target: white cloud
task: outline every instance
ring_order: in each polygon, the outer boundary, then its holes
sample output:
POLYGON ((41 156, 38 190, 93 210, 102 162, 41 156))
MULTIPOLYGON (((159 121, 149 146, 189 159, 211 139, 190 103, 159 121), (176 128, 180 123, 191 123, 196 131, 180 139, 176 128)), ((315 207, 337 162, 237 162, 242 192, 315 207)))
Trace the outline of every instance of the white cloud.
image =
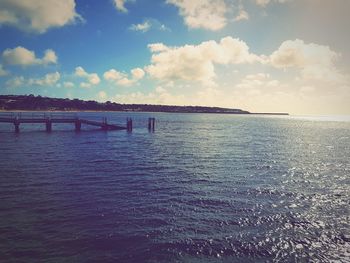
POLYGON ((241 82, 236 85, 236 88, 241 89, 250 90, 250 93, 253 89, 254 90, 259 94, 263 92, 268 88, 274 88, 279 86, 279 84, 280 84, 278 80, 271 79, 270 75, 265 73, 258 73, 256 74, 249 74, 244 77, 241 81, 241 82))
POLYGON ((280 46, 277 51, 273 52, 271 56, 270 55, 272 65, 279 68, 296 67, 303 68, 312 65, 320 65, 328 67, 333 65, 335 60, 338 56, 338 54, 330 49, 328 46, 319 45, 313 43, 307 44, 302 40, 297 39, 293 41, 291 40, 284 41, 280 46))
POLYGON ((269 4, 270 0, 256 0, 256 4, 263 7, 267 6, 269 4))
POLYGON ((7 64, 18 65, 31 65, 38 64, 38 60, 35 55, 34 51, 31 51, 23 47, 19 46, 13 49, 7 49, 3 52, 3 56, 4 60, 7 64))
POLYGON ((147 104, 170 105, 182 105, 186 104, 186 97, 183 95, 174 95, 170 93, 165 89, 164 88, 159 86, 153 91, 149 93, 135 92, 127 94, 120 95, 116 95, 113 100, 114 101, 120 103, 137 103, 147 104))
POLYGON ((270 59, 271 65, 278 68, 295 68, 300 69, 303 79, 319 80, 335 82, 344 81, 346 77, 342 75, 336 67, 335 62, 341 55, 332 50, 327 46, 311 43, 307 44, 302 40, 297 39, 293 41, 291 40, 284 41, 276 51, 271 54, 270 59))
POLYGON ((50 49, 46 50, 43 58, 41 59, 37 58, 34 51, 32 51, 20 46, 17 47, 12 49, 6 49, 3 53, 2 55, 5 62, 6 63, 12 65, 30 66, 31 65, 42 65, 53 64, 57 63, 57 57, 54 51, 50 49))
POLYGON ((130 30, 143 32, 144 33, 150 30, 150 29, 152 25, 150 21, 148 20, 147 19, 144 23, 138 24, 133 24, 130 26, 130 30))
POLYGON ((135 68, 131 70, 131 78, 128 77, 128 74, 121 72, 118 71, 114 69, 110 69, 110 70, 105 72, 104 74, 104 78, 108 81, 115 84, 115 85, 126 86, 130 86, 136 83, 144 77, 145 73, 143 69, 139 68, 135 68))
POLYGON ((169 49, 167 46, 162 43, 152 43, 154 44, 149 44, 148 47, 152 53, 158 52, 165 51, 169 49))
MULTIPOLYGON (((272 2, 272 0, 256 0, 256 2, 255 0, 256 4, 262 7, 266 7, 270 2, 272 2)), ((288 1, 291 1, 289 0, 274 0, 273 2, 284 3, 288 1)))
POLYGON ((16 88, 25 85, 29 85, 48 86, 52 86, 58 82, 60 78, 60 74, 59 72, 55 72, 53 73, 49 73, 44 76, 45 77, 39 78, 31 78, 27 79, 22 76, 17 76, 11 79, 10 79, 6 82, 6 86, 10 88, 16 88))
POLYGON ((234 20, 236 21, 249 20, 249 14, 244 10, 243 6, 240 6, 239 8, 239 12, 237 16, 236 16, 234 20))
POLYGON ((27 32, 43 33, 47 31, 48 29, 56 27, 61 27, 67 24, 73 23, 78 19, 82 19, 80 15, 75 12, 75 0, 44 0, 46 1, 38 0, 2 0, 0 3, 0 24, 3 24, 13 26, 27 32))
POLYGON ((121 103, 138 103, 166 105, 179 105, 181 106, 186 105, 209 106, 218 106, 218 102, 220 103, 224 102, 225 103, 229 102, 232 99, 227 97, 225 93, 217 89, 209 87, 200 90, 191 94, 175 94, 171 92, 162 86, 157 86, 154 90, 148 93, 139 92, 135 92, 121 95, 119 94, 114 97, 113 101, 121 103))
POLYGON ((348 102, 350 98, 349 93, 349 86, 345 87, 324 85, 305 85, 302 83, 290 81, 286 82, 280 82, 270 77, 264 80, 260 80, 259 77, 257 83, 252 79, 245 77, 241 82, 232 88, 232 93, 225 95, 231 98, 237 107, 256 112, 288 112, 292 114, 340 114, 348 111, 348 102))
MULTIPOLYGON (((305 42, 301 40, 287 41, 283 42, 278 49, 269 56, 258 56, 250 52, 247 44, 239 40, 229 37, 216 41, 209 41, 194 45, 186 45, 178 47, 167 46, 162 43, 149 44, 149 48, 153 54, 150 65, 145 67, 145 71, 154 79, 164 81, 161 86, 150 92, 135 92, 115 96, 113 100, 126 103, 141 103, 187 105, 201 105, 239 108, 257 112, 288 112, 292 114, 311 114, 320 113, 336 114, 349 112, 348 102, 349 98, 350 78, 342 73, 336 63, 340 55, 327 46, 305 42), (242 64, 248 63, 261 63, 265 65, 244 66, 237 74, 227 73, 235 71, 236 67, 219 67, 219 65, 242 64), (204 86, 201 84, 210 84, 217 81, 217 86, 204 86), (252 73, 240 78, 241 74, 247 71, 252 73), (220 79, 216 77, 216 69, 220 75, 220 79), (282 72, 271 67, 284 69, 282 72), (172 86, 165 86, 171 82, 172 86)), ((124 77, 128 74, 122 73, 124 77)))
POLYGON ((56 64, 57 62, 57 56, 55 52, 53 50, 49 49, 45 51, 45 54, 42 60, 42 64, 51 64, 49 63, 56 64))
POLYGON ((238 64, 259 62, 263 62, 262 58, 249 52, 249 48, 245 42, 231 37, 225 37, 220 40, 220 42, 212 41, 207 41, 197 45, 187 45, 179 47, 168 47, 161 43, 152 44, 148 46, 153 54, 151 61, 153 63, 145 68, 146 72, 150 74, 151 77, 161 80, 168 81, 180 80, 189 81, 198 81, 204 84, 213 84, 213 79, 216 77, 214 64, 238 64))
POLYGON ((224 0, 167 0, 167 4, 172 4, 178 7, 180 15, 184 18, 185 24, 190 28, 194 28, 196 29, 201 28, 210 30, 214 31, 222 29, 227 24, 227 20, 225 16, 228 11, 228 8, 224 0))
POLYGON ((165 25, 163 24, 161 24, 159 28, 159 30, 164 31, 172 32, 171 31, 171 29, 165 25))
POLYGON ((136 69, 132 69, 131 72, 133 79, 138 80, 142 79, 144 77, 145 73, 143 69, 139 68, 134 68, 136 69))
POLYGON ((75 68, 75 76, 85 79, 85 82, 80 83, 80 87, 85 88, 89 88, 94 85, 98 85, 100 83, 100 79, 97 73, 88 73, 80 66, 79 66, 75 68))
POLYGON ((79 66, 75 68, 75 72, 74 74, 79 77, 85 77, 89 74, 80 66, 79 66))
POLYGON ((107 95, 105 91, 100 91, 99 93, 98 91, 97 97, 99 101, 105 101, 107 97, 107 95))
POLYGON ((120 79, 125 77, 126 75, 127 74, 118 71, 114 69, 110 69, 110 70, 105 72, 104 74, 104 78, 107 80, 112 81, 116 81, 120 79))
POLYGON ((293 88, 293 84, 287 85, 274 78, 269 73, 257 73, 255 74, 249 74, 245 76, 236 84, 231 86, 231 91, 225 96, 232 98, 232 102, 239 108, 245 109, 249 111, 258 112, 273 112, 277 109, 288 112, 292 97, 295 104, 295 89, 293 88))
POLYGON ((73 88, 75 86, 73 82, 64 82, 63 85, 65 88, 73 88))
POLYGON ((31 78, 26 82, 30 85, 48 86, 51 86, 55 84, 59 81, 60 77, 60 73, 58 72, 53 72, 55 73, 50 73, 46 74, 43 78, 34 79, 36 78, 31 78))
POLYGON ((125 3, 129 1, 127 0, 113 0, 115 7, 118 11, 125 13, 129 12, 128 11, 125 6, 125 3))
POLYGON ((169 28, 164 24, 163 24, 158 20, 154 18, 149 18, 143 21, 145 22, 137 24, 132 24, 129 28, 130 30, 135 31, 141 32, 143 33, 147 32, 152 29, 153 30, 158 30, 164 32, 171 32, 171 29, 169 28))
POLYGON ((8 71, 4 69, 2 64, 0 64, 0 77, 8 75, 10 73, 8 71))
POLYGON ((311 94, 316 91, 315 87, 311 86, 303 86, 298 90, 303 94, 311 94))
POLYGON ((24 77, 22 76, 17 76, 13 78, 8 80, 6 83, 6 86, 10 88, 16 88, 24 85, 25 81, 24 77))
POLYGON ((135 81, 131 79, 129 79, 126 77, 119 79, 116 83, 121 86, 128 87, 126 86, 130 86, 135 83, 135 81))

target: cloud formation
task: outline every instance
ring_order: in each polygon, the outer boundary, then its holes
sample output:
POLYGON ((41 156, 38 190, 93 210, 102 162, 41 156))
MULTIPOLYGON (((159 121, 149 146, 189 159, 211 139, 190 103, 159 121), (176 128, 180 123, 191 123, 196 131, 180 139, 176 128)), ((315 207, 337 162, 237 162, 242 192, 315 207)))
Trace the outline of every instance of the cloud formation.
POLYGON ((9 72, 4 69, 2 64, 0 64, 0 77, 5 76, 9 74, 9 72))
POLYGON ((16 76, 6 81, 5 85, 9 88, 16 88, 22 86, 24 84, 25 80, 23 76, 16 76))
POLYGON ((152 18, 147 18, 149 19, 145 19, 143 23, 132 24, 129 28, 129 30, 145 33, 151 30, 156 30, 164 32, 171 32, 171 29, 164 24, 159 21, 159 20, 152 18))
MULTIPOLYGON (((218 106, 218 101, 225 101, 225 103, 229 102, 232 98, 228 98, 226 93, 223 92, 216 88, 208 87, 201 89, 196 92, 189 94, 181 94, 175 93, 162 86, 157 86, 154 90, 147 93, 143 92, 134 92, 127 94, 121 94, 114 96, 113 101, 121 103, 144 103, 148 104, 171 105, 188 105, 211 106, 218 106)), ((229 103, 228 106, 233 105, 229 103)), ((220 106, 225 106, 221 104, 220 106)))
POLYGON ((240 6, 238 14, 235 18, 234 21, 250 20, 249 19, 249 14, 244 9, 242 6, 240 6))
MULTIPOLYGON (((256 0, 256 4, 262 7, 266 7, 271 1, 272 3, 272 0, 256 0)), ((290 0, 274 0, 274 2, 283 3, 287 2, 288 1, 290 0)))
POLYGON ((113 0, 113 2, 115 6, 116 9, 121 12, 125 13, 129 12, 128 11, 125 6, 125 3, 129 0, 113 0))
POLYGON ((310 66, 319 65, 329 67, 333 65, 335 60, 338 56, 338 54, 330 49, 328 46, 319 45, 313 43, 307 44, 302 40, 297 39, 295 40, 290 40, 284 41, 276 51, 272 53, 271 57, 271 62, 273 66, 280 68, 294 67, 303 68, 310 66))
POLYGON ((228 11, 227 3, 223 0, 167 0, 167 3, 174 5, 179 8, 179 13, 183 18, 185 23, 189 28, 196 29, 200 28, 215 31, 219 30, 226 26, 227 22, 226 14, 228 11))
POLYGON ((73 88, 74 87, 74 83, 69 81, 67 81, 63 83, 63 86, 66 88, 73 88))
POLYGON ((129 75, 123 72, 120 72, 114 69, 111 69, 105 72, 104 75, 105 80, 120 86, 130 86, 136 83, 144 77, 145 73, 143 69, 139 68, 135 68, 131 70, 131 77, 127 76, 129 75))
POLYGON ((24 85, 28 85, 33 86, 31 85, 38 86, 52 86, 57 83, 60 79, 61 76, 59 72, 52 72, 54 73, 49 73, 44 76, 41 78, 25 78, 22 76, 16 76, 10 79, 6 82, 6 86, 9 88, 17 88, 24 85))
POLYGON ((135 80, 139 80, 143 78, 145 74, 144 70, 140 68, 135 68, 131 70, 131 74, 133 79, 135 80))
POLYGON ((262 7, 264 7, 268 5, 270 1, 271 0, 256 0, 256 4, 262 7))
POLYGON ((97 95, 97 97, 98 101, 102 101, 102 102, 106 100, 107 96, 107 93, 104 91, 99 91, 97 95))
POLYGON ((146 72, 150 74, 150 76, 156 79, 168 81, 180 80, 189 81, 197 81, 206 84, 212 84, 213 80, 216 77, 214 64, 241 64, 248 63, 263 62, 263 58, 249 52, 249 48, 247 44, 241 40, 230 37, 225 37, 220 40, 220 42, 213 41, 207 41, 197 45, 187 45, 179 47, 169 47, 161 43, 150 44, 148 49, 153 53, 150 65, 145 68, 146 72))
POLYGON ((61 27, 73 23, 78 19, 82 19, 80 15, 75 12, 75 0, 44 0, 46 1, 38 0, 2 0, 0 3, 0 25, 2 24, 12 26, 27 32, 44 33, 50 28, 61 27))
POLYGON ((276 51, 271 54, 270 59, 270 64, 277 68, 296 68, 300 70, 303 78, 308 79, 328 81, 338 82, 346 78, 340 74, 335 64, 336 61, 341 55, 332 50, 327 46, 310 43, 306 43, 302 40, 297 39, 295 40, 290 40, 284 41, 276 51))
POLYGON ((50 73, 46 74, 43 78, 32 78, 27 81, 28 84, 31 85, 47 86, 51 86, 55 84, 59 81, 60 77, 60 73, 58 72, 53 72, 55 73, 50 73))
POLYGON ((43 58, 40 59, 36 57, 35 52, 20 46, 17 47, 13 49, 7 49, 3 52, 2 57, 3 55, 4 62, 10 65, 30 66, 33 65, 41 65, 56 64, 57 62, 57 57, 54 51, 50 49, 47 49, 44 54, 43 58))
POLYGON ((145 33, 145 32, 149 31, 152 25, 150 21, 148 20, 147 20, 143 23, 137 24, 133 24, 130 26, 130 30, 137 31, 145 33))
POLYGON ((244 77, 235 87, 235 88, 240 90, 241 93, 243 89, 244 91, 250 93, 250 95, 259 95, 263 93, 264 89, 266 90, 269 88, 279 87, 280 83, 278 80, 271 79, 270 75, 266 73, 258 73, 256 74, 249 74, 244 77))
POLYGON ((170 105, 182 105, 187 102, 186 101, 186 97, 183 95, 174 95, 159 85, 158 87, 156 87, 154 91, 148 93, 138 92, 134 92, 127 94, 120 95, 122 94, 116 95, 113 99, 113 101, 121 103, 142 103, 147 104, 170 105))
POLYGON ((80 87, 85 88, 89 88, 100 83, 100 79, 97 73, 88 73, 80 66, 79 66, 75 68, 75 72, 74 75, 81 78, 85 79, 85 82, 80 83, 80 87))

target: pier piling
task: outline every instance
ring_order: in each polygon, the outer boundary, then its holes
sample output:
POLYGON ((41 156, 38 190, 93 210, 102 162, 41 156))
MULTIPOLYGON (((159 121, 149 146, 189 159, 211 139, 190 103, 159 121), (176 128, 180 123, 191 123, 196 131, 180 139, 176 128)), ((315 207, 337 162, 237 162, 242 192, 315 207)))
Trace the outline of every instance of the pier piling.
POLYGON ((154 131, 155 129, 155 118, 149 118, 148 123, 148 127, 149 131, 154 131))
POLYGON ((108 127, 109 127, 107 122, 107 118, 105 117, 104 117, 102 119, 102 130, 107 131, 108 131, 108 127))
POLYGON ((52 130, 52 121, 49 119, 47 119, 46 122, 46 132, 51 132, 52 130))
POLYGON ((18 133, 19 133, 20 129, 19 128, 20 123, 17 121, 15 121, 14 124, 15 128, 15 132, 18 133))
POLYGON ((127 118, 127 130, 128 132, 132 132, 133 127, 131 126, 133 126, 132 123, 132 119, 131 118, 127 118))
POLYGON ((76 119, 75 122, 75 131, 79 132, 80 130, 81 132, 81 121, 78 119, 76 119))

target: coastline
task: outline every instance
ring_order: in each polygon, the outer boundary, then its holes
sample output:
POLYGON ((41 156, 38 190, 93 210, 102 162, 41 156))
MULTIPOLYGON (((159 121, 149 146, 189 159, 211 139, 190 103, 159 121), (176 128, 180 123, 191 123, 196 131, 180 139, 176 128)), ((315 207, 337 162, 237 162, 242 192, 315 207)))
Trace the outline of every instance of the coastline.
POLYGON ((241 112, 243 113, 235 112, 204 112, 176 111, 178 112, 170 111, 127 111, 105 110, 22 110, 18 109, 14 110, 6 110, 0 109, 0 113, 7 113, 34 112, 42 112, 63 113, 69 113, 90 112, 96 113, 101 112, 130 112, 134 113, 138 112, 143 113, 169 113, 174 114, 172 113, 191 114, 216 114, 235 115, 257 115, 286 116, 290 116, 290 114, 288 113, 251 113, 241 112))
POLYGON ((0 95, 0 112, 71 112, 75 113, 80 112, 142 112, 159 113, 157 112, 166 113, 199 113, 222 114, 249 115, 289 115, 288 113, 278 112, 262 112, 254 113, 237 108, 228 108, 211 106, 185 105, 181 106, 177 105, 141 104, 123 104, 109 101, 103 102, 99 102, 91 100, 86 101, 78 99, 58 98, 45 97, 30 95, 0 95))

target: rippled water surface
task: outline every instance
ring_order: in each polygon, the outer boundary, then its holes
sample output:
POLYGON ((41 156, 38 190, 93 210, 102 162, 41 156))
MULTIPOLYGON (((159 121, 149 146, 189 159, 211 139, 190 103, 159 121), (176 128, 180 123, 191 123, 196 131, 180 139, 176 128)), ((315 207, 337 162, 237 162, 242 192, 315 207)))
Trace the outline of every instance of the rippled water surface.
MULTIPOLYGON (((43 125, 21 125, 21 132, 15 135, 13 124, 0 124, 0 261, 7 262, 307 262, 350 262, 350 121, 341 119, 306 118, 195 114, 103 113, 110 121, 124 124, 126 116, 134 119, 134 132, 118 131, 106 132, 84 127, 80 133, 75 133, 73 125, 55 124, 52 133, 46 133, 43 125), (147 117, 157 117, 155 133, 149 133, 146 127, 147 117)), ((97 118, 101 113, 80 113, 88 118, 97 118)))

